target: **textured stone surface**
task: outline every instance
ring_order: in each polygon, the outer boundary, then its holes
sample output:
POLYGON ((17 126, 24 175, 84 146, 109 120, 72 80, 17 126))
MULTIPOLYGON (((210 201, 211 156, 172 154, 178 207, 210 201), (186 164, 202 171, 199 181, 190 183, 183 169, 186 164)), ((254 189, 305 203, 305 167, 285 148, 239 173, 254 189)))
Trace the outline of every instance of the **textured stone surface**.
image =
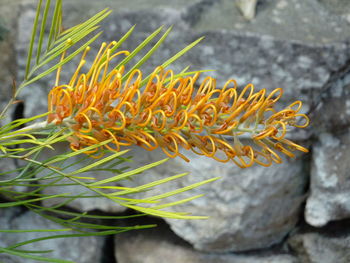
MULTIPOLYGON (((13 82, 16 78, 17 72, 17 68, 15 48, 14 47, 16 43, 17 33, 16 29, 17 23, 17 18, 19 11, 18 5, 13 6, 9 6, 1 2, 0 5, 0 21, 1 29, 0 48, 1 52, 0 59, 0 64, 1 68, 0 73, 0 112, 2 111, 6 104, 9 100, 12 94, 12 86, 13 82)), ((9 111, 9 114, 6 119, 0 120, 0 123, 5 122, 10 120, 11 111, 9 111)))
POLYGON ((306 222, 314 226, 323 226, 332 220, 347 218, 350 216, 350 182, 349 184, 350 175, 349 171, 350 167, 349 161, 350 151, 350 132, 349 131, 338 135, 332 135, 328 133, 321 134, 319 143, 316 144, 313 149, 313 156, 311 174, 311 194, 307 201, 305 213, 306 222))
MULTIPOLYGON (((21 249, 36 250, 54 250, 53 252, 42 254, 45 256, 69 260, 81 263, 95 263, 100 261, 102 248, 104 239, 100 237, 81 237, 79 238, 71 238, 51 239, 30 244, 21 247, 21 249)), ((32 212, 27 212, 17 208, 0 209, 0 223, 1 229, 14 229, 18 230, 23 229, 58 229, 63 227, 46 219, 32 212)), ((5 247, 27 240, 51 235, 47 233, 31 232, 33 233, 20 234, 0 233, 0 246, 5 247)), ((3 262, 20 263, 24 262, 29 263, 39 262, 35 260, 27 259, 1 254, 0 255, 0 261, 3 262)), ((64 232, 68 234, 72 232, 64 232)), ((63 234, 61 232, 57 234, 63 234)))
POLYGON ((130 232, 116 236, 115 243, 115 254, 118 263, 162 263, 166 260, 172 263, 198 263, 202 262, 211 263, 297 263, 296 258, 290 255, 270 250, 262 253, 236 254, 214 254, 199 252, 194 250, 186 243, 181 240, 172 233, 163 227, 158 227, 154 229, 136 232, 130 232))
POLYGON ((343 133, 347 130, 350 125, 350 62, 347 69, 345 69, 346 74, 342 77, 339 78, 330 85, 325 90, 322 95, 314 106, 314 110, 312 110, 312 115, 310 116, 312 119, 312 128, 315 134, 318 134, 326 132, 336 134, 343 133))
POLYGON ((325 234, 314 232, 310 232, 306 233, 298 234, 294 236, 289 240, 289 244, 299 258, 299 262, 306 263, 346 263, 350 262, 350 237, 349 232, 345 232, 344 228, 342 228, 338 236, 334 235, 334 233, 330 234, 325 234))
MULTIPOLYGON (((142 197, 157 194, 217 176, 222 177, 218 181, 187 192, 178 197, 169 198, 169 202, 195 195, 205 193, 205 196, 175 208, 179 211, 189 212, 198 215, 207 215, 211 218, 205 220, 178 220, 166 219, 176 234, 193 244, 197 249, 209 251, 240 251, 267 247, 273 244, 280 242, 293 227, 298 219, 300 204, 303 198, 306 175, 303 170, 302 159, 287 160, 282 164, 266 168, 258 166, 242 169, 236 167, 233 163, 221 164, 205 157, 198 156, 189 152, 183 152, 192 162, 187 163, 180 159, 172 160, 163 165, 135 177, 133 183, 137 185, 186 171, 192 174, 172 183, 167 184, 141 195, 142 197)), ((161 159, 165 154, 155 151, 150 155, 140 150, 133 152, 134 162, 144 164, 161 159)))

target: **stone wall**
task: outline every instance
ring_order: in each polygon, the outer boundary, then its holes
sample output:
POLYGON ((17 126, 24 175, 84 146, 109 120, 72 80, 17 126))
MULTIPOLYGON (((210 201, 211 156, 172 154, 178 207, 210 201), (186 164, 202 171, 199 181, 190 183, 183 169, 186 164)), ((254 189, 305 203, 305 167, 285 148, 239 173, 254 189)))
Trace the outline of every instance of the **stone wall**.
MULTIPOLYGON (((123 47, 131 50, 160 25, 173 26, 172 33, 143 70, 150 72, 157 65, 194 40, 204 35, 206 39, 172 66, 176 72, 191 64, 191 69, 216 69, 208 74, 218 79, 218 86, 230 78, 236 79, 240 87, 251 82, 258 89, 272 90, 278 87, 284 88, 283 104, 298 99, 303 101, 305 110, 311 118, 311 126, 302 133, 292 133, 293 137, 311 150, 308 154, 285 160, 282 165, 276 165, 266 168, 256 166, 242 170, 230 164, 224 165, 187 153, 192 162, 186 163, 177 159, 169 161, 166 166, 161 166, 129 183, 140 184, 146 178, 152 180, 188 170, 192 175, 160 189, 164 191, 216 176, 221 176, 221 180, 194 190, 191 194, 205 193, 205 196, 182 206, 181 210, 210 216, 209 220, 195 220, 191 221, 171 220, 159 221, 160 228, 147 231, 131 232, 116 236, 114 240, 88 239, 81 241, 94 248, 86 259, 81 258, 76 262, 116 262, 122 263, 153 262, 164 262, 164 257, 170 262, 236 262, 288 262, 343 263, 350 262, 350 151, 350 4, 345 0, 274 0, 258 1, 255 18, 249 21, 244 18, 233 0, 178 0, 174 1, 152 0, 105 0, 100 1, 78 0, 64 2, 64 20, 67 25, 75 24, 108 6, 114 11, 103 23, 104 34, 99 41, 118 40, 132 25, 136 24, 136 30, 123 47), (104 241, 112 252, 101 257, 104 241)), ((0 43, 2 51, 0 81, 1 101, 8 97, 7 88, 13 76, 23 77, 25 52, 35 5, 32 0, 24 0, 20 3, 5 0, 0 3, 0 13, 10 25, 10 36, 0 43), (5 7, 13 10, 11 14, 4 12, 5 7)), ((26 107, 24 114, 28 116, 46 111, 46 94, 53 81, 47 78, 21 93, 26 107)), ((106 212, 122 213, 123 209, 111 207, 109 203, 85 203, 82 199, 70 208, 90 210, 100 209, 106 212)), ((157 151, 151 153, 138 149, 133 152, 136 166, 164 158, 164 153, 157 151)), ((85 245, 63 247, 60 242, 76 241, 58 241, 54 246, 68 259, 75 260, 85 245)), ((15 211, 0 211, 0 217, 5 227, 14 228, 20 224, 8 224, 15 211)), ((17 222, 29 218, 33 228, 43 223, 27 212, 16 217, 17 222)), ((74 65, 64 70, 63 79, 68 78, 74 69, 74 65)), ((9 236, 0 238, 4 244, 12 242, 9 236)), ((139 197, 149 194, 158 194, 156 189, 139 197)), ((63 189, 53 189, 51 193, 59 193, 63 189)), ((0 255, 0 261, 9 262, 0 255)))

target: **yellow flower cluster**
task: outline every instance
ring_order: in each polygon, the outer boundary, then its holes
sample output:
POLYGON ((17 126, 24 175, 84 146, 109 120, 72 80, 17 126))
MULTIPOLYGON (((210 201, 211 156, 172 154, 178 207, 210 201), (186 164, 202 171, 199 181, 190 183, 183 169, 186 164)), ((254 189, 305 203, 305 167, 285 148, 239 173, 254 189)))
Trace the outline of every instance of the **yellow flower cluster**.
MULTIPOLYGON (((50 114, 47 121, 58 125, 63 124, 67 126, 74 132, 70 140, 72 149, 77 150, 110 139, 111 143, 103 146, 113 151, 119 151, 121 146, 138 145, 150 151, 160 147, 170 158, 178 156, 189 161, 180 151, 181 148, 191 150, 197 154, 207 156, 221 162, 232 161, 240 167, 248 167, 256 163, 265 166, 281 162, 280 153, 293 157, 293 150, 307 152, 307 149, 285 138, 289 127, 305 128, 309 122, 308 116, 300 113, 302 105, 301 101, 296 101, 279 112, 273 107, 282 95, 282 89, 276 89, 267 95, 265 89, 255 92, 252 84, 247 85, 240 93, 234 80, 227 81, 223 88, 217 88, 215 79, 207 76, 196 89, 199 73, 189 76, 176 77, 171 69, 166 71, 159 67, 154 70, 144 87, 141 87, 142 73, 139 69, 132 70, 123 82, 124 67, 109 69, 112 60, 122 54, 128 55, 127 50, 112 54, 115 43, 103 44, 101 48, 88 72, 84 74, 79 73, 85 62, 86 50, 76 71, 67 85, 58 85, 51 90, 48 101, 50 114), (249 139, 250 144, 243 144, 241 137, 249 139)), ((88 152, 94 154, 96 150, 88 152)))

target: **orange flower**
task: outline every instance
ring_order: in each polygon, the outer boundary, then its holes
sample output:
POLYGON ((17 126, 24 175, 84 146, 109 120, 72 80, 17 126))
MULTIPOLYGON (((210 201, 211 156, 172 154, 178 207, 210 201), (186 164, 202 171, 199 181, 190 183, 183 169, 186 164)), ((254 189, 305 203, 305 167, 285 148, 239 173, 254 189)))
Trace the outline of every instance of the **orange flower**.
MULTIPOLYGON (((72 149, 76 150, 110 139, 111 143, 103 146, 112 151, 119 151, 121 146, 138 145, 150 151, 160 147, 171 158, 178 156, 189 161, 180 151, 180 147, 222 162, 232 161, 242 168, 251 166, 255 163, 268 167, 272 162, 281 163, 280 152, 292 158, 294 149, 308 153, 307 149, 285 138, 289 127, 305 128, 310 121, 306 115, 299 113, 302 106, 301 101, 296 101, 281 111, 276 111, 274 105, 282 95, 282 89, 276 89, 267 95, 265 89, 255 92, 252 84, 247 85, 241 92, 237 92, 237 86, 234 80, 228 80, 222 89, 217 88, 215 79, 207 77, 202 81, 198 89, 194 87, 200 73, 185 77, 176 77, 171 69, 166 71, 160 67, 156 68, 150 76, 144 87, 142 87, 142 72, 136 69, 125 75, 124 67, 109 69, 112 60, 122 54, 129 55, 128 50, 112 54, 115 42, 108 45, 104 43, 87 73, 79 73, 85 62, 86 50, 76 71, 67 85, 56 85, 49 94, 49 111, 48 122, 67 126, 74 132, 70 140, 72 149), (241 138, 249 138, 251 143, 244 145, 241 138)), ((94 154, 96 150, 88 152, 94 154)))

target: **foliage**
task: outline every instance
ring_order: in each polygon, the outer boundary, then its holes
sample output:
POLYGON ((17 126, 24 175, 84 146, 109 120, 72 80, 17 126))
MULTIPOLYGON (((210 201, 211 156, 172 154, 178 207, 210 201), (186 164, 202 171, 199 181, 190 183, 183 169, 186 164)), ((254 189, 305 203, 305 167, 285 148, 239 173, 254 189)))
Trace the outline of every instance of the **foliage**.
MULTIPOLYGON (((202 216, 194 216, 183 213, 164 211, 165 208, 187 202, 199 196, 176 201, 177 202, 159 204, 159 201, 217 179, 213 179, 196 183, 170 192, 140 200, 127 196, 144 191, 187 175, 183 173, 135 187, 126 187, 116 186, 112 183, 130 179, 134 176, 141 176, 141 173, 167 161, 166 159, 131 170, 127 168, 127 163, 131 161, 128 150, 113 152, 106 150, 99 150, 105 155, 97 161, 84 154, 108 144, 110 140, 103 141, 85 148, 56 155, 46 160, 43 156, 47 149, 53 150, 61 143, 67 140, 72 133, 66 128, 59 128, 47 123, 38 121, 49 114, 45 113, 41 115, 13 121, 0 127, 0 148, 2 161, 9 159, 16 159, 22 165, 12 171, 7 171, 0 174, 0 193, 7 200, 0 204, 1 209, 17 206, 24 206, 28 209, 64 227, 60 230, 54 229, 0 230, 6 233, 47 232, 47 236, 15 244, 5 248, 0 248, 0 252, 37 260, 51 262, 69 262, 65 260, 53 259, 38 255, 39 251, 31 251, 20 249, 23 245, 48 239, 67 237, 102 235, 111 235, 130 230, 153 227, 153 225, 122 227, 107 224, 112 219, 118 220, 148 214, 156 216, 184 219, 206 218, 202 216), (65 207, 78 198, 107 198, 120 205, 139 211, 139 214, 127 216, 99 215, 86 212, 76 212, 68 211, 65 207), (44 194, 43 189, 53 187, 65 187, 79 184, 87 190, 82 193, 67 193, 54 195, 44 194), (83 175, 94 171, 104 171, 112 176, 108 180, 103 180, 83 175), (56 199, 60 200, 58 204, 49 207, 43 206, 41 202, 50 199, 56 199), (87 219, 94 219, 104 223, 87 223, 87 219), (23 187, 31 190, 22 192, 23 187), (102 190, 109 188, 109 194, 102 190), (63 180, 69 178, 70 184, 63 180), (73 164, 70 158, 75 158, 73 164), (146 207, 139 204, 147 204, 146 207)), ((57 0, 52 11, 50 0, 45 1, 39 0, 28 52, 28 56, 24 79, 17 87, 13 86, 13 97, 0 114, 0 118, 4 118, 12 105, 17 103, 17 97, 24 88, 30 88, 31 84, 58 70, 80 53, 85 50, 100 36, 99 23, 109 15, 111 11, 107 9, 103 10, 84 22, 66 30, 62 30, 62 0, 57 0)), ((148 37, 119 64, 124 66, 162 32, 162 26, 148 37)), ((170 32, 170 27, 149 50, 143 58, 129 68, 138 69, 154 53, 170 32)), ((163 63, 164 68, 169 65, 201 40, 197 40, 163 63)), ((129 37, 135 27, 132 27, 114 46, 115 51, 129 37)))
POLYGON ((195 84, 202 71, 188 72, 188 68, 177 74, 166 68, 198 43, 201 39, 195 41, 168 59, 147 76, 143 77, 141 68, 170 34, 171 27, 163 32, 163 27, 158 28, 132 51, 118 50, 133 31, 134 26, 117 41, 103 43, 87 73, 82 73, 91 44, 100 37, 99 23, 112 12, 106 8, 84 22, 65 30, 62 27, 62 0, 56 0, 52 9, 51 0, 39 0, 28 51, 24 80, 13 87, 13 96, 0 114, 0 119, 4 119, 11 106, 17 103, 18 96, 24 88, 30 89, 32 84, 56 71, 56 79, 48 98, 48 112, 37 116, 15 120, 0 127, 0 157, 4 162, 8 159, 16 160, 20 165, 12 171, 5 171, 0 174, 0 193, 6 200, 0 204, 0 208, 22 206, 64 227, 59 229, 0 230, 0 232, 20 233, 33 232, 48 232, 47 236, 15 244, 5 248, 0 248, 0 252, 32 259, 50 262, 70 262, 66 260, 53 259, 37 254, 48 252, 23 250, 22 246, 44 240, 56 238, 115 234, 130 230, 146 228, 154 225, 120 227, 107 223, 112 219, 118 220, 148 215, 178 219, 202 219, 207 217, 178 212, 172 212, 165 209, 193 200, 201 195, 169 202, 167 198, 217 180, 213 178, 157 195, 138 199, 134 195, 186 176, 186 173, 175 175, 133 187, 122 186, 123 181, 130 180, 148 170, 165 163, 167 158, 135 169, 130 169, 126 166, 132 159, 129 155, 129 146, 137 145, 151 151, 159 147, 171 158, 178 156, 190 161, 178 151, 181 147, 223 162, 232 161, 242 168, 248 167, 256 163, 267 166, 274 162, 282 162, 277 152, 293 157, 293 150, 308 151, 285 138, 289 127, 303 128, 308 124, 308 117, 300 113, 301 102, 297 101, 280 111, 275 110, 274 105, 281 95, 283 90, 277 89, 267 95, 265 89, 255 93, 252 84, 245 87, 241 93, 236 92, 236 83, 230 79, 222 89, 216 88, 215 80, 209 77, 202 82, 196 93, 195 84), (65 208, 77 198, 106 198, 119 205, 135 210, 138 214, 127 216, 105 215, 69 211, 65 208), (60 84, 60 74, 66 64, 81 53, 81 59, 69 83, 60 84), (86 191, 79 193, 45 194, 45 188, 58 187, 64 188, 69 186, 79 186, 86 191), (68 140, 72 150, 47 158, 47 152, 54 150, 68 140), (238 137, 247 134, 255 146, 243 145, 238 137), (147 47, 150 47, 143 57, 133 65, 132 59, 147 47), (93 175, 95 171, 103 172, 109 177, 102 179, 93 175), (57 200, 53 206, 42 205, 49 200, 57 200), (90 223, 91 218, 100 222, 90 223), (299 125, 299 119, 304 119, 303 123, 299 125), (233 137, 233 145, 228 139, 233 137))

